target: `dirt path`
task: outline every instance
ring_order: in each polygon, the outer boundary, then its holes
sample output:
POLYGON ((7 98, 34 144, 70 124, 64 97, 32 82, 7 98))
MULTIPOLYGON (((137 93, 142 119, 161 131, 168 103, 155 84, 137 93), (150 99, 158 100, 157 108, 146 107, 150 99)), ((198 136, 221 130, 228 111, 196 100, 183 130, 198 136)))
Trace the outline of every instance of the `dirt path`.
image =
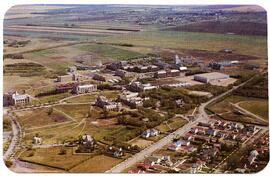
POLYGON ((239 103, 242 103, 240 102, 236 103, 237 104, 229 103, 234 107, 238 109, 251 116, 264 123, 268 123, 268 121, 253 113, 239 106, 239 103))

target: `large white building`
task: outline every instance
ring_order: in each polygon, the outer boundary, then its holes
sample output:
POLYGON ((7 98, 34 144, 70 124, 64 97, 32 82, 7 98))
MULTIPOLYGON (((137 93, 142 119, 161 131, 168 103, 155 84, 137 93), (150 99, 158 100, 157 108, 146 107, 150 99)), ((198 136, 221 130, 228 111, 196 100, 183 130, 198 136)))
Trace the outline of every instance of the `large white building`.
POLYGON ((194 75, 194 80, 199 81, 204 83, 208 83, 212 81, 215 81, 222 80, 230 78, 229 75, 217 72, 210 72, 212 73, 208 73, 198 74, 194 75))
POLYGON ((97 91, 97 85, 93 84, 88 84, 86 85, 81 85, 75 86, 75 89, 74 90, 76 94, 80 94, 92 92, 97 91))
POLYGON ((14 92, 5 93, 3 97, 3 102, 4 106, 9 106, 24 105, 29 104, 31 101, 31 99, 30 95, 26 94, 20 94, 16 91, 14 92))

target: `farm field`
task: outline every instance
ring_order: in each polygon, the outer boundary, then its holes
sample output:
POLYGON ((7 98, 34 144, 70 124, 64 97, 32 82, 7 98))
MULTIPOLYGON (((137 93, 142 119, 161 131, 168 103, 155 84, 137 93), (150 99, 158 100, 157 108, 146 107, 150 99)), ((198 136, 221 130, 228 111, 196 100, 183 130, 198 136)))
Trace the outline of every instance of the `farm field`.
MULTIPOLYGON (((73 47, 83 51, 89 51, 95 53, 100 54, 105 57, 110 58, 117 60, 127 60, 137 58, 144 56, 143 54, 137 52, 121 49, 115 46, 106 45, 100 44, 94 44, 96 45, 91 44, 87 45, 88 44, 85 44, 81 45, 74 45, 73 47)), ((114 43, 113 41, 112 43, 114 43)))
POLYGON ((5 44, 4 45, 4 52, 8 54, 11 53, 23 53, 29 51, 42 49, 49 48, 53 47, 58 46, 64 45, 72 42, 73 41, 61 40, 63 41, 58 41, 50 39, 40 38, 35 38, 21 37, 19 38, 15 36, 5 36, 5 40, 9 41, 7 42, 18 41, 29 41, 26 45, 18 47, 9 46, 5 44))
POLYGON ((131 34, 118 36, 109 37, 105 38, 105 42, 124 43, 128 43, 132 42, 133 45, 142 46, 157 46, 161 48, 173 49, 181 51, 181 49, 197 49, 211 51, 218 51, 225 48, 229 47, 235 50, 236 53, 255 56, 266 58, 267 56, 267 52, 266 45, 267 41, 265 37, 259 36, 250 36, 232 35, 222 34, 206 33, 184 32, 160 32, 154 31, 152 32, 140 32, 135 34, 131 34))

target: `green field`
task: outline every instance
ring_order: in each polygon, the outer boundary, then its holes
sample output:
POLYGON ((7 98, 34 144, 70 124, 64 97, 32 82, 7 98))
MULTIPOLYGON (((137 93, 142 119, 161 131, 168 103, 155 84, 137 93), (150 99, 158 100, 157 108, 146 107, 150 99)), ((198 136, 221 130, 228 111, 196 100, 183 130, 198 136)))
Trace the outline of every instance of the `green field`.
POLYGON ((38 163, 46 166, 50 166, 64 170, 68 170, 86 160, 92 157, 91 155, 83 155, 73 154, 73 152, 72 148, 65 148, 67 153, 63 155, 59 155, 60 149, 60 147, 54 147, 56 148, 37 149, 23 152, 20 157, 20 159, 35 163, 38 163))
POLYGON ((246 97, 233 95, 233 96, 226 97, 226 98, 213 104, 210 104, 207 108, 211 111, 218 114, 219 116, 228 120, 235 121, 251 123, 255 122, 255 120, 253 117, 246 115, 240 115, 234 112, 238 110, 235 108, 229 103, 239 103, 240 106, 255 114, 256 114, 266 119, 268 119, 268 101, 264 99, 246 97))
POLYGON ((118 48, 114 46, 98 44, 92 45, 94 44, 81 44, 79 45, 74 45, 73 47, 77 48, 82 51, 92 52, 98 54, 99 54, 105 57, 110 58, 117 60, 127 60, 136 58, 145 56, 143 54, 136 52, 118 48))
POLYGON ((49 108, 41 108, 43 109, 38 109, 30 111, 17 112, 16 115, 18 118, 19 123, 24 127, 22 128, 30 128, 44 126, 59 123, 67 121, 69 121, 69 119, 67 118, 62 114, 56 111, 53 111, 50 116, 48 113, 49 112, 49 108))
POLYGON ((171 120, 166 124, 167 123, 163 123, 156 127, 159 131, 164 132, 166 132, 170 130, 170 128, 174 130, 175 130, 183 126, 187 123, 187 121, 180 118, 176 118, 172 120, 171 120))
POLYGON ((33 104, 40 103, 45 103, 56 102, 64 98, 71 96, 71 94, 67 92, 68 93, 63 93, 52 95, 47 96, 43 96, 39 97, 33 101, 33 104))
POLYGON ((107 156, 101 155, 97 155, 99 156, 93 156, 95 157, 91 158, 77 166, 71 169, 70 172, 83 173, 99 173, 104 172, 107 170, 108 170, 122 161, 122 159, 115 158, 107 156))
POLYGON ((268 120, 268 100, 262 99, 261 100, 255 101, 248 101, 242 102, 238 105, 245 109, 267 120, 268 120))
POLYGON ((204 33, 185 32, 155 31, 152 32, 141 32, 118 36, 114 36, 105 38, 105 42, 124 43, 130 43, 134 45, 147 46, 152 46, 164 48, 170 48, 177 49, 181 48, 188 49, 197 49, 213 51, 218 51, 225 48, 229 48, 234 49, 237 53, 267 58, 267 38, 260 36, 252 36, 230 35, 226 34, 204 33))
POLYGON ((107 97, 109 99, 116 99, 119 93, 118 91, 99 91, 101 92, 96 92, 89 94, 82 95, 73 97, 69 99, 65 100, 65 102, 70 103, 85 103, 94 102, 96 100, 97 96, 101 95, 107 97))

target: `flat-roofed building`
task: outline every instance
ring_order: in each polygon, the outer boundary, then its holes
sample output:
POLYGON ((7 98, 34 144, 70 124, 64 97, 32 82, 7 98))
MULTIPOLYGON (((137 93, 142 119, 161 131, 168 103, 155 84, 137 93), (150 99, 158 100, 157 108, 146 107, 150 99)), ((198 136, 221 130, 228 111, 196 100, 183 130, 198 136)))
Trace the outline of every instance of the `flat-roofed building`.
POLYGON ((115 72, 115 76, 118 76, 122 78, 128 77, 132 77, 133 76, 132 73, 122 70, 118 70, 115 72))
POLYGON ((93 78, 94 80, 103 81, 105 82, 106 81, 106 77, 99 74, 94 74, 93 78))
POLYGON ((145 84, 143 84, 139 82, 133 82, 129 85, 129 89, 134 92, 143 92, 147 90, 150 90, 158 88, 156 87, 158 86, 154 86, 149 83, 145 84))
POLYGON ((131 107, 132 108, 136 108, 142 106, 143 106, 143 101, 148 99, 150 98, 144 98, 138 97, 139 93, 137 92, 124 91, 121 95, 119 95, 118 99, 125 104, 131 107))
POLYGON ((167 76, 173 77, 178 76, 180 76, 180 71, 176 69, 171 69, 173 70, 169 70, 167 73, 167 76))
POLYGON ((167 76, 167 72, 165 70, 162 70, 155 72, 154 77, 157 78, 166 78, 167 76))
POLYGON ((80 94, 92 92, 97 91, 97 85, 93 84, 88 84, 84 85, 78 85, 74 87, 74 91, 76 94, 80 94))
POLYGON ((208 73, 198 74, 194 75, 194 80, 205 83, 208 83, 212 81, 222 80, 230 78, 229 75, 217 72, 210 72, 212 73, 208 73))
POLYGON ((74 81, 74 77, 71 73, 70 75, 66 75, 60 76, 57 77, 57 82, 63 82, 61 83, 66 82, 70 82, 74 81))

